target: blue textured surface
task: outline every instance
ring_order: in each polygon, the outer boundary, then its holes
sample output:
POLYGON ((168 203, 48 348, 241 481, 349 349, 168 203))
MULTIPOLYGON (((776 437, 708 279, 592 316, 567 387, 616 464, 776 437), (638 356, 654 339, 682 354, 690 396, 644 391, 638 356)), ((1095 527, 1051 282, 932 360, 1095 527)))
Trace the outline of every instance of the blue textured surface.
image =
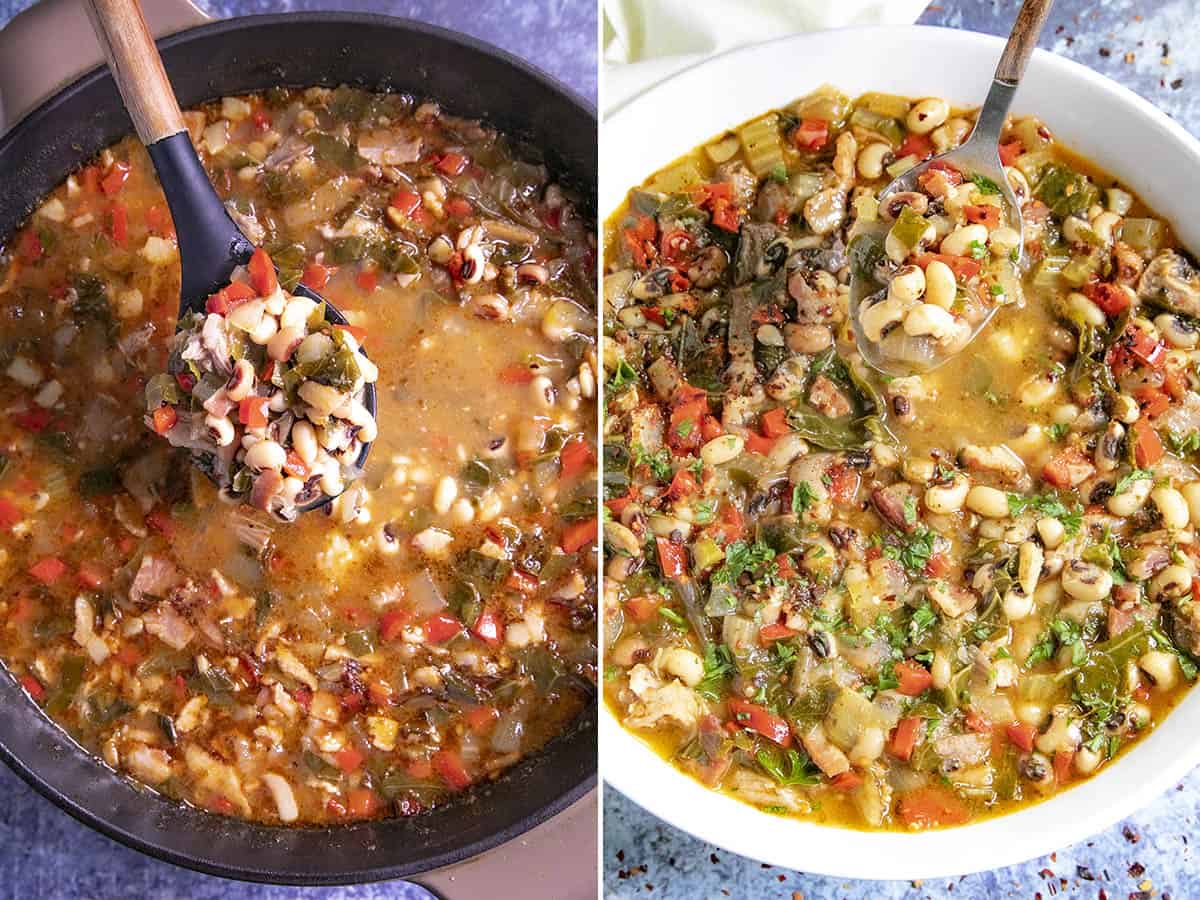
MULTIPOLYGON (((819 900, 914 900, 931 897, 952 897, 961 900, 1068 897, 1142 900, 1200 898, 1200 864, 1190 848, 1190 833, 1200 813, 1200 769, 1147 809, 1088 841, 1026 864, 954 880, 914 884, 907 882, 851 882, 767 867, 697 840, 664 824, 609 788, 605 802, 605 896, 611 900, 645 897, 673 900, 732 897, 819 900)), ((1058 0, 1040 45, 1088 65, 1143 95, 1200 137, 1200 4, 1191 0, 1101 0, 1058 0)), ((1020 0, 939 0, 919 20, 924 23, 1006 35, 1020 0)))
MULTIPOLYGON (((5 767, 0 768, 0 900, 124 900, 131 897, 158 900, 277 900, 299 897, 327 900, 425 900, 432 896, 420 888, 400 882, 333 889, 297 889, 240 884, 182 870, 127 849, 82 826, 39 797, 5 767)), ((597 9, 593 0, 391 0, 387 2, 311 2, 307 0, 219 0, 199 3, 216 16, 297 10, 334 9, 378 12, 421 20, 465 32, 526 58, 595 103, 597 79, 596 59, 597 9)), ((31 4, 30 0, 0 0, 0 25, 31 4)))

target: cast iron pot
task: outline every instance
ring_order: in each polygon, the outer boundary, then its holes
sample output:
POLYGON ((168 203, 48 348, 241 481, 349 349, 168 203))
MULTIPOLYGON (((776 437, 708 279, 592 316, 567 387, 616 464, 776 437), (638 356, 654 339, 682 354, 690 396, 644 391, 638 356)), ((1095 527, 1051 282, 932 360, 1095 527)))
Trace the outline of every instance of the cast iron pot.
MULTIPOLYGON (((170 802, 106 768, 43 715, 6 672, 0 669, 0 757, 34 788, 76 818, 119 841, 161 859, 212 874, 248 880, 305 885, 351 883, 410 876, 462 862, 530 830, 571 805, 594 787, 597 762, 595 702, 591 703, 564 734, 490 783, 477 786, 441 808, 413 818, 366 822, 330 828, 284 828, 250 824, 170 802)), ((211 98, 280 86, 349 84, 373 90, 401 91, 438 100, 455 114, 482 119, 544 151, 547 164, 558 177, 582 190, 594 215, 597 178, 597 121, 593 108, 526 63, 475 40, 419 23, 376 15, 315 13, 242 18, 199 26, 158 42, 177 97, 185 107, 211 98)), ((0 141, 0 241, 13 232, 39 200, 91 155, 133 130, 109 71, 100 67, 77 79, 23 118, 0 141)))

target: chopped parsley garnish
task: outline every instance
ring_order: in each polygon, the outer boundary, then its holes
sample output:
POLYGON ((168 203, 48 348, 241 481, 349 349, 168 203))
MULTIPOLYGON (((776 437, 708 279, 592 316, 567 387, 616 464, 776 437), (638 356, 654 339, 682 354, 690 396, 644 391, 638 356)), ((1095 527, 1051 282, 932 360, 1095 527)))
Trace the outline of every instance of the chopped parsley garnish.
POLYGON ((1127 490, 1134 481, 1143 480, 1152 480, 1154 476, 1152 471, 1143 469, 1134 469, 1115 483, 1113 494, 1119 494, 1127 490))
POLYGON ((1015 517, 1027 511, 1035 512, 1040 516, 1059 519, 1069 537, 1077 534, 1082 524, 1082 509, 1077 506, 1073 509, 1068 508, 1060 499, 1052 494, 1025 496, 1009 492, 1007 496, 1010 513, 1015 517))
POLYGON ((893 532, 884 537, 881 550, 884 557, 900 563, 911 573, 922 573, 933 554, 933 549, 936 533, 924 526, 918 526, 912 533, 906 534, 893 532))
POLYGON ((977 173, 970 175, 970 179, 982 195, 999 195, 1001 192, 997 184, 989 178, 977 173))
POLYGON ((764 574, 769 576, 773 574, 776 553, 770 545, 757 541, 751 545, 741 540, 730 544, 725 550, 725 560, 722 566, 713 573, 710 580, 714 583, 734 584, 746 572, 756 575, 763 569, 771 569, 764 574))
POLYGON ((693 422, 689 419, 683 419, 676 428, 676 433, 680 438, 685 438, 693 431, 693 422))
POLYGON ((1051 441, 1057 442, 1063 439, 1070 429, 1069 423, 1056 423, 1047 427, 1046 432, 1051 441))
POLYGON ((681 615, 671 608, 661 605, 658 609, 658 614, 669 622, 679 627, 686 627, 686 621, 681 615))
POLYGON ((1005 292, 1004 287, 998 283, 994 283, 989 286, 989 291, 992 296, 1002 296, 1005 292))
POLYGON ((1166 430, 1165 435, 1166 441, 1171 450, 1178 455, 1189 455, 1200 450, 1200 431, 1194 430, 1182 435, 1172 430, 1166 430))
POLYGON ((626 360, 620 360, 609 383, 609 390, 618 391, 623 389, 628 385, 636 383, 639 377, 638 373, 626 360))
POLYGON ((808 510, 816 502, 817 498, 815 493, 807 481, 802 481, 794 486, 792 497, 792 512, 801 513, 808 510))
POLYGON ((1100 541, 1086 548, 1081 556, 1085 561, 1100 565, 1110 570, 1114 582, 1121 584, 1128 582, 1128 577, 1123 560, 1122 552, 1115 535, 1112 534, 1110 529, 1106 528, 1100 541))
POLYGON ((716 500, 711 499, 698 502, 693 509, 693 522, 699 525, 703 525, 711 523, 715 517, 716 500))
POLYGON ((1080 666, 1087 659, 1087 650, 1085 629, 1076 622, 1058 617, 1052 622, 1048 631, 1043 634, 1034 646, 1026 660, 1026 665, 1033 665, 1040 662, 1050 660, 1059 647, 1069 647, 1072 651, 1071 665, 1080 666))
POLYGON ((908 635, 909 643, 918 644, 928 635, 937 621, 937 615, 927 599, 920 606, 915 609, 909 622, 908 635))
POLYGON ((731 652, 725 644, 714 645, 710 644, 706 648, 704 658, 704 675, 701 681, 694 687, 696 692, 707 699, 717 701, 724 691, 726 680, 736 671, 731 652))
POLYGON ((970 256, 974 259, 981 260, 987 257, 989 252, 985 244, 979 241, 971 241, 968 245, 968 251, 970 256))
POLYGON ((807 755, 795 749, 789 749, 785 751, 772 748, 766 748, 758 751, 756 758, 760 766, 781 786, 804 785, 816 784, 818 779, 807 755))
POLYGON ((647 466, 652 472, 658 481, 669 481, 673 476, 670 451, 664 448, 650 455, 641 445, 636 445, 633 449, 635 466, 647 466))

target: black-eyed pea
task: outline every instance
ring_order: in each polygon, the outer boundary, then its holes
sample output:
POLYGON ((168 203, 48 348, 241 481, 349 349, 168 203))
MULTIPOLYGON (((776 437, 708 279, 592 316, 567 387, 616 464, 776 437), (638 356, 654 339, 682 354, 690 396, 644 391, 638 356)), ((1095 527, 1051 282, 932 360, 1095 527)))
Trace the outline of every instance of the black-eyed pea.
POLYGON ((892 154, 892 149, 889 144, 881 142, 870 142, 859 153, 857 161, 857 168, 860 175, 867 180, 874 180, 882 177, 884 168, 892 154))
POLYGON ((1153 481, 1148 478, 1138 478, 1129 483, 1127 487, 1119 493, 1113 494, 1106 502, 1106 507, 1113 515, 1125 518, 1134 515, 1145 505, 1153 488, 1153 481))
POLYGON ((959 117, 955 117, 948 120, 941 126, 935 129, 930 133, 930 137, 936 151, 940 153, 960 145, 972 128, 972 124, 966 119, 959 117))
POLYGON ((693 651, 685 648, 673 647, 663 651, 658 663, 662 670, 678 678, 689 687, 693 687, 703 679, 704 673, 704 663, 700 656, 693 651))
POLYGON ((1181 492, 1169 486, 1162 486, 1154 489, 1151 493, 1150 497, 1160 515, 1163 527, 1172 531, 1178 531, 1188 526, 1190 519, 1190 512, 1186 500, 1181 492))
POLYGON ((204 427, 208 429, 209 435, 218 447, 227 447, 233 443, 234 433, 233 423, 225 416, 206 415, 204 419, 204 427))
POLYGON ((1098 566, 1081 560, 1073 560, 1063 566, 1060 577, 1063 590, 1074 599, 1083 602, 1099 601, 1108 596, 1113 586, 1112 574, 1098 566))
POLYGON ((1127 394, 1118 394, 1113 401, 1112 417, 1123 424, 1132 424, 1140 418, 1141 411, 1136 399, 1127 394))
POLYGON ((1055 549, 1062 544, 1065 536, 1065 528, 1059 519, 1051 517, 1043 517, 1037 521, 1036 527, 1039 536, 1045 548, 1051 550, 1055 549))
POLYGON ((905 333, 912 336, 929 336, 936 340, 941 341, 956 334, 958 330, 957 321, 951 313, 941 307, 927 303, 921 303, 910 310, 905 317, 903 325, 905 333))
POLYGON ((1031 378, 1022 386, 1019 392, 1019 402, 1024 406, 1036 409, 1052 401, 1059 392, 1060 380, 1046 373, 1042 373, 1031 378))
POLYGON ((1189 482, 1181 486, 1180 491, 1184 498, 1189 510, 1189 517, 1191 524, 1195 527, 1200 527, 1200 481, 1189 482))
POLYGON ((861 310, 859 314, 859 321, 865 337, 870 341, 875 342, 880 340, 887 329, 903 320, 905 316, 905 308, 899 301, 889 297, 861 310))
POLYGON ((903 478, 911 484, 924 485, 933 480, 937 470, 937 464, 931 459, 911 457, 906 457, 901 463, 901 473, 903 478))
POLYGON ((433 508, 440 516, 448 513, 458 494, 458 487, 456 479, 451 476, 447 475, 441 477, 435 487, 433 498, 433 508))
POLYGON ((1192 579, 1192 572, 1188 567, 1178 564, 1168 566, 1152 579, 1149 588, 1149 595, 1153 600, 1162 601, 1174 599, 1185 595, 1190 591, 1192 579))
POLYGON ((1163 692, 1171 691, 1178 683, 1181 672, 1176 655, 1172 653, 1160 650, 1151 650, 1142 655, 1138 660, 1138 666, 1151 680, 1156 690, 1163 692))
POLYGON ((955 472, 948 485, 935 485, 928 488, 924 495, 924 503, 927 509, 936 514, 947 515, 960 511, 965 503, 970 487, 970 481, 965 474, 955 472))
POLYGON ((1012 622, 1022 621, 1030 616, 1034 609, 1034 597, 1015 587, 1006 592, 1002 600, 1002 609, 1007 619, 1012 622))
POLYGON ((1179 349, 1191 349, 1196 347, 1200 336, 1197 331, 1187 325, 1178 317, 1169 313, 1163 313, 1155 317, 1153 321, 1160 333, 1171 347, 1179 349))
POLYGON ((1036 590, 1042 573, 1045 558, 1042 547, 1032 540, 1027 540, 1021 544, 1018 553, 1018 583, 1025 594, 1032 597, 1036 590))
POLYGON ((945 99, 938 97, 929 97, 917 101, 910 109, 905 120, 906 126, 910 132, 921 135, 929 134, 947 122, 951 108, 945 99))
POLYGON ((1109 211, 1104 211, 1092 219, 1091 226, 1094 233, 1107 245, 1112 244, 1116 227, 1121 223, 1121 216, 1109 211))
POLYGON ((1075 754, 1073 762, 1075 770, 1082 775, 1090 775, 1097 769, 1102 759, 1099 753, 1086 747, 1081 747, 1075 754))
POLYGON ((925 274, 920 267, 913 265, 906 265, 897 270, 889 283, 888 290, 888 298, 893 299, 903 304, 909 304, 920 298, 926 290, 926 279, 925 274))
POLYGON ((260 471, 269 469, 277 471, 281 469, 286 461, 286 452, 282 446, 273 440, 260 440, 246 451, 245 460, 246 465, 255 470, 260 471))
POLYGON ((989 233, 985 226, 977 224, 970 224, 958 227, 943 239, 940 249, 941 253, 954 256, 971 256, 972 244, 984 245, 988 241, 989 233))
POLYGON ((924 301, 944 309, 949 310, 956 300, 957 294, 957 282, 952 270, 943 262, 939 260, 934 260, 927 265, 924 274, 925 286, 924 301))

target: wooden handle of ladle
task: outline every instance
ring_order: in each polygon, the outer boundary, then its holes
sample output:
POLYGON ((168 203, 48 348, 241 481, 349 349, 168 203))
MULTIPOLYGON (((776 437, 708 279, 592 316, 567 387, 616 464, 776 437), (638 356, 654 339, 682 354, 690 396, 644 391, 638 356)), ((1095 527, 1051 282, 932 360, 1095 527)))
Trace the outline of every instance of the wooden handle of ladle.
POLYGON ((995 79, 1015 84, 1020 81, 1030 57, 1036 47, 1039 37, 1050 11, 1054 0, 1025 0, 1018 14, 996 71, 995 79))
POLYGON ((83 0, 90 18, 139 137, 148 145, 186 129, 179 106, 142 12, 139 0, 83 0))

